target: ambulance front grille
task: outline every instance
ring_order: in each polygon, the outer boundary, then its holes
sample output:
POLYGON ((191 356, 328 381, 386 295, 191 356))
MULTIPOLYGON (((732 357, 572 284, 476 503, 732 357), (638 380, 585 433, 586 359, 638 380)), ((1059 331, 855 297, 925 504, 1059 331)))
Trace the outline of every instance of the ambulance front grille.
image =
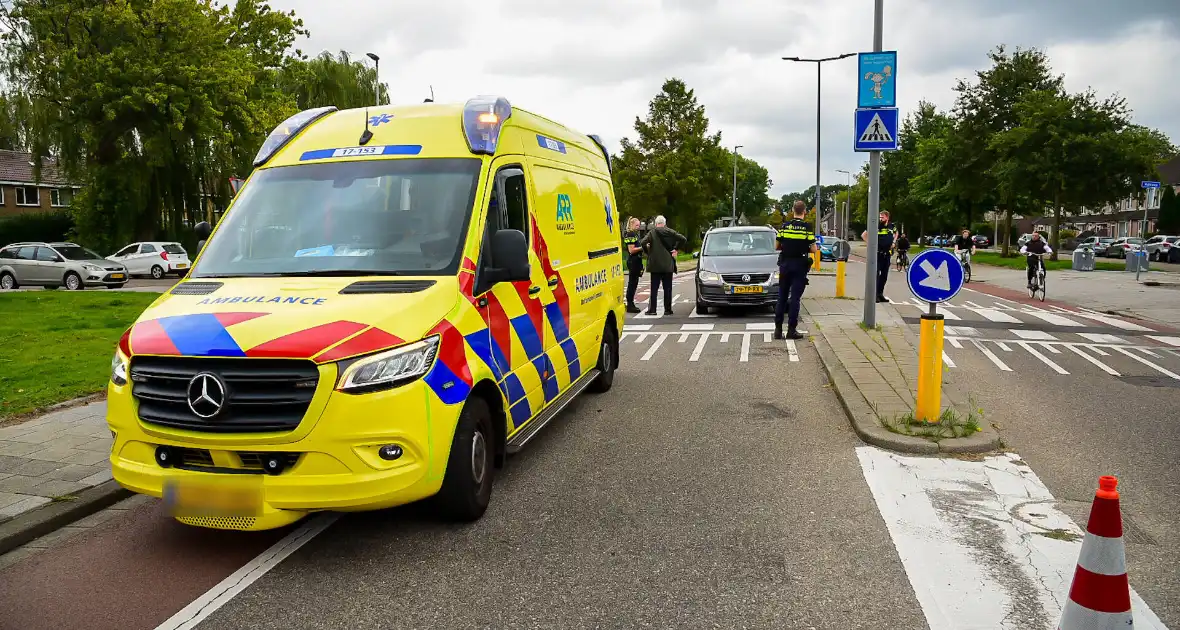
MULTIPOLYGON (((130 367, 132 393, 138 404, 139 417, 145 423, 201 432, 224 433, 278 432, 293 430, 299 425, 307 411, 318 384, 318 368, 309 360, 182 357, 145 357, 133 357, 130 367), (224 385, 224 397, 220 410, 212 418, 203 418, 194 413, 189 403, 189 386, 195 377, 205 373, 216 376, 224 385)), ((207 405, 199 408, 207 415, 211 408, 207 405)), ((214 387, 211 392, 215 399, 217 393, 214 387)))

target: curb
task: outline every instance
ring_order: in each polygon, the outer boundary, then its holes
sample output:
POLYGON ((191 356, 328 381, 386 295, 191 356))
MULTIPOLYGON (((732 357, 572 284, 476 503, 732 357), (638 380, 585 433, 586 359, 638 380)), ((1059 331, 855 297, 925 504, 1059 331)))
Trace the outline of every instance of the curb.
POLYGON ((850 375, 837 358, 820 330, 811 335, 823 368, 841 405, 847 416, 854 431, 863 442, 897 452, 928 455, 985 453, 1001 448, 1002 444, 997 432, 988 424, 981 425, 981 431, 973 435, 961 438, 951 438, 936 442, 917 437, 892 433, 880 425, 872 409, 859 391, 850 375))
POLYGON ((99 511, 131 496, 132 492, 123 488, 115 481, 110 480, 78 492, 74 500, 49 503, 20 515, 0 524, 0 554, 3 554, 67 525, 99 511))

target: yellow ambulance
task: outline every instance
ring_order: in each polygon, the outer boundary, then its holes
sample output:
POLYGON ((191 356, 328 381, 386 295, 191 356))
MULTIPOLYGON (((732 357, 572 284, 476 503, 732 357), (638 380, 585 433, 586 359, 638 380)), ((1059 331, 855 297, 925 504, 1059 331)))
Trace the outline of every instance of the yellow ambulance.
POLYGON ((461 105, 434 104, 341 111, 325 107, 299 113, 275 128, 255 158, 255 168, 215 230, 198 224, 198 236, 209 239, 188 276, 145 311, 117 344, 108 391, 108 423, 115 437, 111 457, 114 480, 132 491, 164 498, 180 521, 204 527, 247 530, 280 527, 313 512, 381 509, 433 497, 441 511, 457 520, 477 520, 488 506, 495 471, 582 391, 609 391, 618 363, 618 343, 624 316, 620 229, 607 153, 601 141, 511 105, 502 97, 477 97, 461 105))

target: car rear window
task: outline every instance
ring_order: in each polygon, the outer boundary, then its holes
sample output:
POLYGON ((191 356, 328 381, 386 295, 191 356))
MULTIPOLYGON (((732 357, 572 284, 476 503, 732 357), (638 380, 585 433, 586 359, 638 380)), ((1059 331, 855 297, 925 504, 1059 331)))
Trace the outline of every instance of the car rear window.
POLYGON ((164 251, 170 254, 174 254, 181 255, 186 254, 186 251, 178 244, 166 244, 162 246, 164 251))

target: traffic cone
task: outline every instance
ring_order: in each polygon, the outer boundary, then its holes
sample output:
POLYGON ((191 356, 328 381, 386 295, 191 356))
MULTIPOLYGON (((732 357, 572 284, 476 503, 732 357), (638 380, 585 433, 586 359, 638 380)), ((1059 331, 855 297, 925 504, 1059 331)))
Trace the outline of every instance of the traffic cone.
POLYGON ((1084 630, 1126 629, 1133 627, 1120 506, 1116 476, 1101 476, 1092 507, 1074 577, 1058 630, 1084 630))

